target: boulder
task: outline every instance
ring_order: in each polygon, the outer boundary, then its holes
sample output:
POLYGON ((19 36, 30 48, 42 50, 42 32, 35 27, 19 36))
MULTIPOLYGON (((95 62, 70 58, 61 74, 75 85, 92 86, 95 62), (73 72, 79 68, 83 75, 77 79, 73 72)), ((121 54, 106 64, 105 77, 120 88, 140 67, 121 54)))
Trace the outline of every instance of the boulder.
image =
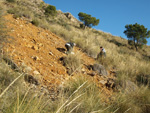
POLYGON ((37 71, 33 71, 33 75, 27 74, 25 74, 24 78, 25 76, 25 81, 26 81, 31 84, 39 85, 41 83, 42 79, 40 73, 37 71))
POLYGON ((138 87, 135 83, 129 80, 125 80, 127 81, 122 81, 121 85, 125 92, 128 93, 135 91, 138 87))
POLYGON ((108 80, 100 80, 99 83, 103 85, 106 85, 107 81, 108 80))
POLYGON ((76 19, 71 13, 68 12, 63 14, 71 21, 75 23, 79 23, 77 24, 82 23, 76 19))
POLYGON ((71 19, 73 16, 69 13, 64 13, 65 16, 69 19, 71 19))
POLYGON ((106 76, 108 75, 108 73, 105 68, 105 67, 100 64, 93 64, 95 65, 91 65, 92 70, 97 72, 99 75, 106 76))

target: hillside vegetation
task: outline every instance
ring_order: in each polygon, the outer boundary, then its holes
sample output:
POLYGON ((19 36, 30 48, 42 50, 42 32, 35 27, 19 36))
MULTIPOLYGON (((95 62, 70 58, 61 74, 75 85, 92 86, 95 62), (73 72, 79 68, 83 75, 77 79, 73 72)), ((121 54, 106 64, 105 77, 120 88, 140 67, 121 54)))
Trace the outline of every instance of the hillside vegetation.
POLYGON ((130 45, 128 45, 128 41, 122 37, 114 36, 109 33, 86 27, 86 29, 80 28, 81 23, 69 13, 64 13, 61 11, 57 11, 52 14, 46 14, 45 9, 50 6, 41 0, 0 0, 0 10, 4 14, 0 13, 0 44, 1 49, 0 54, 0 112, 8 113, 12 112, 17 113, 29 112, 30 113, 47 113, 47 112, 51 113, 55 112, 60 113, 108 113, 112 112, 117 113, 150 113, 150 68, 150 47, 145 45, 145 46, 137 51, 130 45), (109 73, 108 77, 100 76, 92 70, 87 67, 96 63, 95 59, 99 51, 99 46, 103 46, 106 50, 107 56, 101 64, 107 69, 109 73), (76 43, 77 47, 75 47, 75 55, 66 55, 64 52, 64 46, 67 41, 71 41, 76 43), (113 80, 115 88, 106 86, 102 81, 109 81, 109 79, 113 80))

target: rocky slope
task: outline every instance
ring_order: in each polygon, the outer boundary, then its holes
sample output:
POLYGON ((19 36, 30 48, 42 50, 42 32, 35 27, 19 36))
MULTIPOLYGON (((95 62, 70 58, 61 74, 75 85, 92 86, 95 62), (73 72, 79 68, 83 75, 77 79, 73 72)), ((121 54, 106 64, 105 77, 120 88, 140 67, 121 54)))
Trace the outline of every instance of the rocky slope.
POLYGON ((57 87, 61 85, 68 80, 80 74, 80 75, 84 76, 93 81, 97 83, 98 87, 103 88, 103 90, 106 94, 111 95, 113 90, 106 88, 106 82, 113 77, 110 72, 107 77, 100 76, 96 74, 94 76, 90 76, 93 72, 94 71, 88 69, 87 66, 95 63, 94 59, 81 52, 79 48, 75 47, 75 54, 81 54, 81 58, 83 63, 83 65, 81 65, 81 70, 80 72, 76 72, 72 75, 74 76, 69 76, 66 69, 60 60, 60 58, 66 56, 66 54, 60 50, 65 48, 64 46, 66 42, 61 38, 57 36, 51 32, 37 27, 33 25, 24 18, 20 18, 16 19, 13 18, 13 15, 6 15, 5 18, 7 22, 7 28, 10 29, 9 35, 14 38, 9 39, 9 43, 5 43, 5 45, 3 51, 8 54, 8 55, 12 60, 14 62, 25 72, 31 74, 34 78, 38 80, 41 86, 46 86, 50 91, 53 87, 53 89, 57 90, 57 87))

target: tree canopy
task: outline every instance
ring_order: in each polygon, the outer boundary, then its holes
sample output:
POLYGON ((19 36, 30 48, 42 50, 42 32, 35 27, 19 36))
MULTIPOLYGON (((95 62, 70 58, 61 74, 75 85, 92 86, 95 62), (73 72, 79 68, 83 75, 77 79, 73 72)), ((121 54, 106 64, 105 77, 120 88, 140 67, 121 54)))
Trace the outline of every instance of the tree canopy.
POLYGON ((125 26, 126 30, 124 32, 128 39, 133 41, 134 45, 136 49, 137 50, 138 50, 138 46, 140 46, 146 44, 147 44, 147 40, 146 39, 150 37, 150 31, 146 30, 148 29, 143 26, 145 25, 141 25, 136 23, 134 24, 130 24, 125 26))
POLYGON ((56 7, 52 5, 48 5, 45 9, 45 15, 51 16, 49 15, 54 16, 55 16, 57 12, 56 9, 56 7))
POLYGON ((90 27, 95 26, 99 24, 99 19, 95 19, 97 18, 91 16, 91 15, 81 12, 78 14, 80 20, 83 21, 84 25, 88 27, 90 27))

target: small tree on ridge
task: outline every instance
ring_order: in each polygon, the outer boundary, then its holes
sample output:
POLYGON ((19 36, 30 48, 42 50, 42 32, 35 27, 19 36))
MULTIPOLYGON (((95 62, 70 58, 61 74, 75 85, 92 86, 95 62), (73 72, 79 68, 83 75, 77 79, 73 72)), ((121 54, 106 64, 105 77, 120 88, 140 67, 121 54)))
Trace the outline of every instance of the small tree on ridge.
POLYGON ((56 7, 51 5, 48 5, 45 9, 45 15, 51 16, 49 15, 54 16, 57 14, 56 7))
POLYGON ((130 24, 125 26, 126 30, 124 32, 128 39, 133 41, 134 47, 135 45, 136 50, 138 50, 138 46, 143 46, 141 45, 147 44, 147 42, 146 38, 149 38, 150 36, 150 31, 147 31, 147 28, 146 28, 142 25, 136 23, 134 24, 130 24))
POLYGON ((99 19, 94 18, 96 17, 91 17, 91 15, 81 12, 78 14, 80 20, 83 21, 84 25, 88 27, 90 27, 95 26, 99 24, 99 19))

